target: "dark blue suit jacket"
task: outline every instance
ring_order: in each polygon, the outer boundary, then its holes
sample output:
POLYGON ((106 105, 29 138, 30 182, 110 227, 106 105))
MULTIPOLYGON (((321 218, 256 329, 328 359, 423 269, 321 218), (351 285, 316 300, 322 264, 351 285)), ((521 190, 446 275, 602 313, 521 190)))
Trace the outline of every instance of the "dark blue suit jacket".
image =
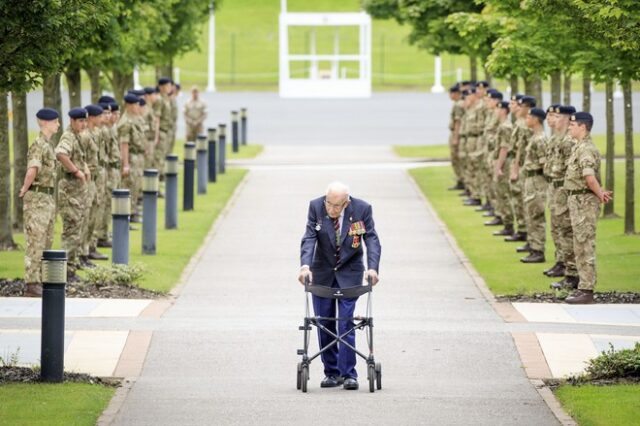
POLYGON ((325 196, 310 201, 306 230, 301 242, 301 265, 309 265, 313 276, 313 284, 328 286, 332 286, 335 279, 341 288, 351 287, 362 284, 365 267, 363 260, 363 240, 367 248, 367 269, 372 269, 378 271, 381 252, 381 247, 375 228, 371 206, 364 201, 352 197, 350 202, 344 210, 343 221, 341 228, 340 263, 336 268, 336 241, 333 220, 328 215, 324 204, 325 196), (356 235, 352 235, 356 229, 364 227, 364 234, 361 235, 359 245, 356 235))

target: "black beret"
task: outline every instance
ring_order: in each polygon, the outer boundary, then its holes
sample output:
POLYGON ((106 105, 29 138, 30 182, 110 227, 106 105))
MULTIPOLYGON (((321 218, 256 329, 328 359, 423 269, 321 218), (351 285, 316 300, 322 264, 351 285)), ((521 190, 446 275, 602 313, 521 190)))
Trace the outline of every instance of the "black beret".
POLYGON ((36 113, 36 117, 41 120, 47 121, 51 121, 59 118, 59 114, 55 109, 47 108, 42 108, 36 113))
POLYGON ((94 104, 85 106, 89 116, 97 116, 101 115, 104 111, 103 112, 103 108, 98 105, 92 105, 94 104))
POLYGON ((476 89, 475 86, 473 86, 468 89, 469 94, 474 94, 476 93, 476 89))
POLYGON ((501 108, 507 110, 509 110, 509 105, 511 104, 507 101, 502 101, 498 104, 499 108, 501 108))
POLYGON ((465 80, 460 83, 463 85, 467 85, 471 84, 471 81, 467 80, 465 80))
POLYGON ((69 117, 73 119, 86 119, 88 115, 88 113, 86 109, 79 107, 78 107, 71 109, 68 113, 69 117))
POLYGON ((488 82, 486 81, 480 81, 476 83, 477 88, 478 87, 489 88, 490 86, 488 82))
POLYGON ((546 111, 548 112, 546 113, 553 113, 557 112, 556 109, 556 108, 560 106, 560 104, 553 104, 549 106, 546 111))
POLYGON ((110 106, 111 111, 118 111, 119 109, 119 105, 115 102, 113 102, 109 104, 110 106))
POLYGON ((593 118, 591 114, 587 112, 577 112, 572 115, 571 116, 571 121, 574 121, 582 123, 588 123, 593 124, 593 118))
POLYGON ((576 108, 570 105, 560 105, 556 107, 555 112, 560 114, 567 115, 571 115, 575 113, 576 113, 576 108))
POLYGON ((543 109, 534 107, 529 111, 529 115, 531 115, 537 117, 542 121, 546 118, 546 113, 543 109))
POLYGON ((463 90, 462 92, 462 96, 465 97, 469 95, 470 93, 471 92, 467 89, 468 90, 463 90))
POLYGON ((159 86, 168 84, 172 82, 170 78, 166 77, 162 77, 158 79, 158 84, 159 86))
POLYGON ((145 106, 146 104, 146 102, 144 98, 140 98, 139 101, 139 105, 141 106, 145 106))
POLYGON ((144 93, 146 94, 150 94, 157 93, 157 87, 145 87, 144 89, 144 93))
POLYGON ((146 94, 145 90, 141 89, 133 89, 128 91, 128 94, 132 94, 138 96, 138 97, 142 96, 146 94))
POLYGON ((182 89, 181 88, 181 85, 178 83, 175 84, 175 85, 178 90, 182 89))
POLYGON ((130 94, 125 95, 124 99, 125 103, 130 104, 134 104, 139 103, 139 99, 138 96, 128 93, 130 94))
POLYGON ((111 104, 108 102, 99 102, 99 104, 98 105, 103 108, 104 111, 111 111, 111 104))
POLYGON ((502 100, 503 98, 503 94, 500 92, 496 90, 488 93, 488 96, 492 99, 497 99, 502 100))
POLYGON ((519 94, 515 94, 511 96, 511 100, 514 101, 518 101, 525 95, 519 94))
POLYGON ((106 95, 104 95, 100 97, 98 101, 99 104, 106 103, 110 103, 115 102, 115 99, 113 97, 106 95))
POLYGON ((533 108, 534 107, 536 106, 536 100, 535 98, 531 96, 525 95, 518 101, 519 104, 528 106, 533 108))
POLYGON ((449 88, 449 92, 451 93, 455 93, 460 92, 460 87, 457 83, 449 88))

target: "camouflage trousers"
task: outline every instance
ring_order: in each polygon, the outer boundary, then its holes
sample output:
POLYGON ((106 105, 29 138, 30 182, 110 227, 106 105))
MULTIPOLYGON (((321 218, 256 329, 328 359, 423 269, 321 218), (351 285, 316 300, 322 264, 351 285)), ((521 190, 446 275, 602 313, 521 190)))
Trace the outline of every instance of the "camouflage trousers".
POLYGON ((144 164, 144 154, 133 154, 129 153, 129 175, 122 178, 122 187, 130 190, 132 210, 132 214, 138 214, 138 200, 141 200, 142 192, 142 180, 144 164))
POLYGON ((495 185, 493 180, 493 176, 494 160, 486 150, 483 154, 481 183, 482 187, 482 192, 485 197, 487 201, 491 206, 495 206, 496 200, 496 194, 495 185))
POLYGON ((477 137, 468 136, 466 139, 465 149, 466 153, 466 161, 464 165, 464 172, 463 172, 465 184, 471 194, 471 198, 480 198, 480 191, 477 179, 477 175, 480 165, 481 157, 476 153, 477 149, 477 137))
POLYGON ((517 180, 513 181, 509 180, 509 192, 510 202, 512 206, 514 214, 514 218, 517 225, 517 230, 520 232, 527 232, 525 218, 523 199, 523 187, 522 189, 523 176, 520 176, 517 180))
POLYGON ((109 240, 109 225, 112 219, 111 212, 111 201, 113 189, 118 189, 120 182, 120 168, 110 168, 106 170, 106 180, 104 188, 104 206, 102 210, 99 226, 96 230, 97 239, 105 240, 109 240))
MULTIPOLYGON (((495 193, 495 212, 497 216, 501 217, 505 225, 513 225, 514 219, 513 209, 511 204, 508 172, 504 172, 502 176, 493 178, 495 193)), ((508 171, 510 167, 510 161, 507 160, 503 166, 503 170, 508 171)))
POLYGON ((78 263, 78 258, 81 253, 82 245, 82 233, 84 222, 87 199, 88 185, 74 178, 63 177, 59 182, 58 187, 58 210, 62 219, 63 228, 61 237, 62 241, 62 246, 67 252, 69 264, 78 263))
POLYGON ((196 142, 197 137, 203 130, 203 126, 201 125, 197 125, 193 126, 191 125, 187 125, 186 137, 186 141, 196 142))
POLYGON ((460 136, 457 154, 458 161, 460 174, 459 177, 466 185, 466 178, 465 173, 467 160, 466 143, 466 136, 460 136))
POLYGON ((538 175, 525 178, 523 199, 525 211, 525 219, 527 231, 527 240, 532 250, 544 251, 546 239, 546 225, 545 212, 548 187, 548 183, 543 175, 538 175))
POLYGON ((596 251, 595 243, 597 218, 600 212, 600 206, 599 199, 592 193, 573 195, 568 197, 568 201, 573 231, 573 241, 576 267, 578 272, 579 280, 579 289, 586 290, 593 290, 596 283, 596 251))
POLYGON ((93 236, 93 232, 95 228, 95 215, 97 195, 96 185, 97 171, 92 174, 91 181, 87 183, 87 191, 85 207, 85 211, 83 219, 81 255, 87 256, 90 251, 90 243, 93 236))
POLYGON ((170 154, 173 153, 175 145, 176 140, 176 136, 175 125, 172 129, 167 132, 167 137, 166 154, 170 154))
POLYGON ((93 227, 89 242, 90 250, 96 248, 98 239, 102 239, 105 233, 104 224, 104 212, 108 210, 107 206, 110 206, 110 198, 107 198, 106 194, 107 180, 107 170, 101 168, 98 173, 95 181, 96 187, 96 195, 91 212, 91 219, 93 227))
POLYGON ((459 181, 463 180, 462 173, 461 163, 459 155, 459 145, 453 145, 453 134, 451 134, 449 138, 450 156, 452 167, 457 180, 459 181))
POLYGON ((153 154, 153 168, 159 170, 160 174, 163 175, 164 165, 166 155, 170 152, 167 151, 168 145, 167 132, 159 131, 159 140, 158 144, 154 147, 153 154))
POLYGON ((43 251, 51 248, 53 241, 53 234, 55 219, 55 203, 53 195, 46 194, 28 190, 23 199, 24 205, 24 223, 25 245, 26 246, 24 259, 25 269, 24 279, 25 283, 41 283, 41 259, 43 251))
POLYGON ((551 234, 556 250, 556 261, 564 263, 565 267, 565 276, 577 276, 573 246, 573 233, 568 203, 568 197, 566 191, 561 187, 556 187, 549 185, 549 205, 551 220, 551 234))

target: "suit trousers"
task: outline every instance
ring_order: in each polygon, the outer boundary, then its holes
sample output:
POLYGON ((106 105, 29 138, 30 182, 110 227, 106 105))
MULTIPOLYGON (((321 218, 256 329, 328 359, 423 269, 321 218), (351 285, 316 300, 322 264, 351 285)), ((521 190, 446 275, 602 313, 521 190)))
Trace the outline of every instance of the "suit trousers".
MULTIPOLYGON (((357 378, 356 365, 356 356, 355 352, 341 343, 334 345, 321 354, 321 359, 324 365, 324 372, 325 376, 331 376, 349 378, 357 378)), ((334 299, 312 296, 314 311, 316 316, 327 317, 333 317, 352 318, 356 307, 357 298, 345 299, 334 299)), ((330 334, 318 329, 319 345, 321 349, 330 344, 334 339, 330 334)), ((354 325, 353 321, 338 321, 337 331, 339 335, 343 334, 354 325)), ((332 332, 336 334, 336 321, 323 320, 318 322, 332 332)), ((355 330, 344 337, 344 340, 355 348, 355 330)), ((332 287, 339 287, 337 281, 334 280, 332 287)))

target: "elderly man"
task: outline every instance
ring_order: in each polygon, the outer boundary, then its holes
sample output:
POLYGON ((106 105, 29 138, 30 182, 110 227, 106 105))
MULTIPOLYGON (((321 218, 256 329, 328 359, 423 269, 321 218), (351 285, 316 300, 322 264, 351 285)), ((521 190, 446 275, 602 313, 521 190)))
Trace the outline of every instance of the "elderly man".
MULTIPOLYGON (((372 207, 365 201, 350 197, 348 187, 342 183, 334 182, 328 186, 325 196, 314 199, 310 203, 306 228, 301 244, 301 267, 298 279, 303 284, 307 279, 314 285, 343 288, 361 285, 365 274, 374 286, 378 281, 378 272, 381 250, 372 215, 372 207), (363 242, 367 248, 367 272, 363 261, 363 242)), ((334 387, 344 384, 344 388, 350 390, 358 390, 355 352, 341 344, 332 346, 322 353, 321 358, 324 365, 325 378, 321 381, 321 387, 334 387)), ((330 317, 353 318, 357 298, 336 300, 313 296, 313 304, 316 317, 330 317)), ((332 336, 319 330, 319 348, 324 348, 333 341, 332 336)), ((344 334, 352 325, 352 321, 339 321, 338 334, 344 334)), ((319 321, 331 332, 336 333, 336 325, 334 321, 319 321)), ((344 339, 355 348, 355 331, 344 339)))

